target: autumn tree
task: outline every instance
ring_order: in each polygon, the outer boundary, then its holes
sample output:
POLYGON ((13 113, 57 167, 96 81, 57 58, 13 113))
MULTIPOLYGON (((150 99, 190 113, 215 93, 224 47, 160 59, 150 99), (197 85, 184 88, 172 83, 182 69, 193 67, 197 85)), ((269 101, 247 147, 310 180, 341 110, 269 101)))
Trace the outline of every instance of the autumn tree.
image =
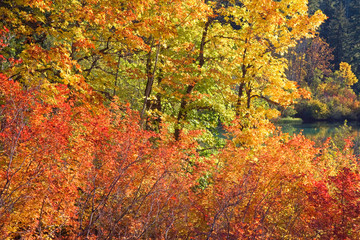
MULTIPOLYGON (((250 0, 236 1, 153 0, 117 1, 96 0, 86 1, 6 1, 1 1, 0 59, 1 63, 0 84, 0 233, 8 239, 28 238, 113 239, 142 239, 297 238, 313 237, 318 225, 329 235, 343 236, 356 229, 357 220, 351 210, 359 201, 355 191, 357 184, 357 163, 346 147, 340 150, 330 144, 323 148, 314 147, 314 143, 300 135, 294 136, 278 133, 268 120, 279 113, 271 105, 289 106, 307 93, 286 77, 285 72, 289 64, 285 55, 302 39, 313 37, 324 16, 320 11, 309 17, 306 3, 297 0, 271 1, 250 0), (328 217, 316 213, 323 208, 314 198, 319 188, 331 209, 331 217, 341 212, 346 216, 334 225, 336 232, 331 232, 328 217)), ((336 76, 348 86, 356 81, 348 65, 343 64, 336 76)), ((319 57, 315 62, 320 66, 323 59, 319 57)), ((335 87, 323 91, 336 91, 335 87)))

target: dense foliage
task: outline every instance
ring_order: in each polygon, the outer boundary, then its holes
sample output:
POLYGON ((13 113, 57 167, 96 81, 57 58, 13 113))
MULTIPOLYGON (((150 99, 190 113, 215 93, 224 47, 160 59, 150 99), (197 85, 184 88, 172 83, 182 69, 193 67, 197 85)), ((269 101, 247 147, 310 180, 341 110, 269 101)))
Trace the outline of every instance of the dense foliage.
POLYGON ((311 99, 304 99, 295 104, 294 110, 290 111, 288 110, 283 112, 283 116, 291 115, 295 115, 306 121, 318 121, 325 120, 329 121, 352 120, 360 120, 360 99, 353 89, 358 80, 352 70, 351 65, 345 62, 340 63, 337 71, 331 61, 334 59, 333 50, 323 39, 318 37, 314 39, 299 41, 298 45, 290 49, 287 57, 289 66, 286 72, 288 78, 296 82, 302 87, 311 93, 311 99))
POLYGON ((360 74, 360 69, 358 65, 359 59, 359 35, 360 5, 359 1, 353 0, 313 0, 314 3, 317 2, 318 8, 322 9, 328 17, 327 21, 325 21, 321 28, 321 36, 325 38, 328 43, 334 48, 334 61, 335 67, 339 67, 340 63, 345 61, 350 63, 354 69, 354 71, 359 78, 360 74))
MULTIPOLYGON (((290 66, 287 73, 288 78, 297 82, 312 93, 312 100, 308 101, 301 101, 301 104, 294 106, 297 112, 297 116, 302 118, 306 121, 318 121, 324 120, 328 121, 351 120, 360 120, 359 98, 358 96, 360 83, 356 81, 360 74, 360 70, 358 65, 359 59, 359 30, 360 12, 359 1, 353 0, 309 0, 309 12, 312 13, 320 8, 328 17, 320 27, 320 37, 313 39, 304 39, 294 48, 288 53, 288 58, 290 66), (347 72, 352 74, 343 74, 346 66, 347 72)), ((296 114, 296 111, 286 111, 286 115, 296 114)))
MULTIPOLYGON (((309 92, 287 76, 291 65, 288 54, 302 40, 312 38, 325 16, 319 11, 309 17, 306 2, 299 0, 256 0, 228 1, 172 0, 86 0, 47 1, 43 0, 2 0, 0 4, 0 104, 0 235, 7 239, 271 239, 298 239, 359 238, 360 184, 359 168, 349 140, 341 149, 330 141, 321 147, 315 147, 313 142, 300 135, 289 136, 275 131, 269 119, 279 116, 278 109, 292 106, 299 98, 309 98, 309 92)), ((331 72, 334 82, 341 78, 344 90, 356 81, 345 62, 339 72, 331 72)))

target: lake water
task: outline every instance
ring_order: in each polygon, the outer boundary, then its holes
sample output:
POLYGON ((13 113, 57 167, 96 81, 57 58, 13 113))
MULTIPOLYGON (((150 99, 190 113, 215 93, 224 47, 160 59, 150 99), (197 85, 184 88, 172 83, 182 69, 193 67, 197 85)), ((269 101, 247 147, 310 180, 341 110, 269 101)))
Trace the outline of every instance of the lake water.
MULTIPOLYGON (((281 127, 282 131, 291 134, 297 134, 301 132, 307 137, 314 140, 319 140, 323 141, 327 139, 329 137, 334 137, 334 135, 338 133, 337 129, 341 128, 344 124, 344 122, 337 123, 317 122, 315 123, 300 123, 288 124, 290 123, 282 124, 277 124, 277 126, 281 127)), ((347 125, 351 127, 351 131, 354 136, 358 137, 360 134, 360 124, 357 122, 348 122, 347 125)))

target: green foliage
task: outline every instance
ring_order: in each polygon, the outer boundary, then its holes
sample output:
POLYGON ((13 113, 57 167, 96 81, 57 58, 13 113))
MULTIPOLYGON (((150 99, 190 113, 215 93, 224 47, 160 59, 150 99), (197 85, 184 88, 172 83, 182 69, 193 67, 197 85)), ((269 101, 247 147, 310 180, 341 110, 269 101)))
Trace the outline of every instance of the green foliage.
POLYGON ((286 117, 282 117, 284 118, 280 118, 277 122, 277 123, 282 124, 289 124, 287 123, 292 124, 290 123, 298 124, 303 122, 304 121, 300 118, 286 117))
POLYGON ((353 135, 353 131, 351 126, 348 126, 347 121, 344 121, 344 124, 341 126, 335 129, 334 134, 333 140, 336 146, 340 149, 344 149, 344 148, 346 144, 345 139, 350 139, 353 135))
POLYGON ((304 101, 300 103, 296 106, 296 109, 299 115, 303 119, 307 121, 322 120, 328 119, 330 115, 330 112, 327 105, 319 100, 315 99, 316 100, 312 99, 308 101, 304 101))

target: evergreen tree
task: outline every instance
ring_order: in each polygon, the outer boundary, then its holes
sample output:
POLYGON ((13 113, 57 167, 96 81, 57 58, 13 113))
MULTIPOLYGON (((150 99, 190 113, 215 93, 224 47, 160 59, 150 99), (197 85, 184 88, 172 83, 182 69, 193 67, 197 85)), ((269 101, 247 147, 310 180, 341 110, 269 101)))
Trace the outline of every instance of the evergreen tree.
POLYGON ((350 22, 347 16, 347 12, 348 6, 342 1, 336 0, 334 1, 327 1, 321 6, 325 13, 328 17, 328 19, 322 27, 321 32, 322 37, 326 39, 330 46, 334 48, 334 63, 337 69, 341 61, 342 62, 349 60, 350 50, 349 34, 350 26, 350 22))
POLYGON ((360 2, 358 1, 353 0, 350 5, 350 13, 349 11, 350 19, 350 28, 351 32, 349 34, 349 42, 351 49, 350 47, 349 56, 349 62, 352 66, 355 73, 359 78, 360 74, 360 68, 359 64, 360 58, 360 24, 359 26, 360 20, 360 2))
POLYGON ((308 11, 310 15, 311 13, 311 15, 315 13, 316 11, 320 9, 320 7, 324 0, 309 0, 308 3, 308 11))

